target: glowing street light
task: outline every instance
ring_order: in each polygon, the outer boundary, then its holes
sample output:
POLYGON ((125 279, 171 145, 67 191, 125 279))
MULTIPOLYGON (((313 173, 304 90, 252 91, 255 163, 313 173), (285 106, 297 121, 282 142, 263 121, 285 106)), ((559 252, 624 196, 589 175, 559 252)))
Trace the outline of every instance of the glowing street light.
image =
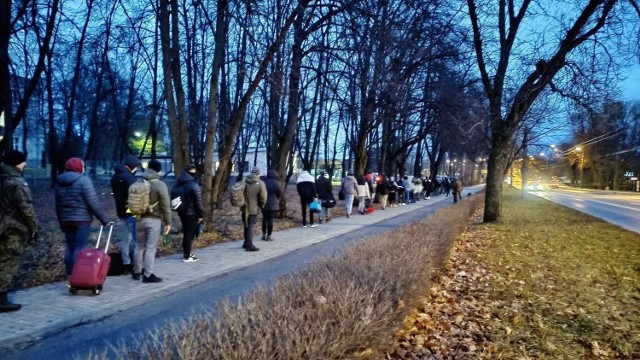
POLYGON ((584 172, 584 152, 582 151, 582 147, 578 146, 575 148, 576 152, 580 154, 580 188, 583 188, 583 182, 584 176, 583 178, 584 172))

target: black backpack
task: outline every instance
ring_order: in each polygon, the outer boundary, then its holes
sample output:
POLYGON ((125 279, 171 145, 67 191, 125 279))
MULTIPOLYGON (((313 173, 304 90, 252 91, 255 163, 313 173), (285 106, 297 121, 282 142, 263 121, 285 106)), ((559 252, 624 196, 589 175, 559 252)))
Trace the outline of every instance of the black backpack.
POLYGON ((188 183, 183 183, 181 184, 177 184, 172 188, 170 196, 171 198, 171 206, 172 210, 180 213, 187 210, 187 200, 185 196, 186 192, 186 187, 188 183))

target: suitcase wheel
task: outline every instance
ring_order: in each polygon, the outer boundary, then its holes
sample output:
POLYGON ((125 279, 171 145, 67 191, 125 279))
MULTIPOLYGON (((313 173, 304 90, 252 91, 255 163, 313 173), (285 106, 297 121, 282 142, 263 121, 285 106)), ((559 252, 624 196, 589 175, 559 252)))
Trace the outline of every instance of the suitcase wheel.
POLYGON ((78 293, 78 289, 74 287, 70 287, 69 290, 70 293, 74 295, 76 295, 78 293))
POLYGON ((101 292, 102 288, 100 285, 99 287, 95 287, 93 290, 93 294, 95 295, 99 295, 101 292))

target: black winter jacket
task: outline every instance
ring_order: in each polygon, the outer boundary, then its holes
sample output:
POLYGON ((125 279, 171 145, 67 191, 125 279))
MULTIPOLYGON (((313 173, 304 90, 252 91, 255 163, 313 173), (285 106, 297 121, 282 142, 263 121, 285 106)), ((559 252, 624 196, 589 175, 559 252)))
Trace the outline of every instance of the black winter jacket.
POLYGON ((311 203, 317 195, 316 190, 314 178, 306 171, 302 171, 298 176, 296 187, 299 195, 302 201, 306 203, 311 203))
POLYGON ((387 195, 390 193, 389 192, 390 185, 388 181, 389 180, 383 179, 377 184, 376 189, 376 193, 377 193, 381 195, 387 195))
POLYGON ((200 218, 204 218, 204 212, 202 204, 202 195, 200 185, 196 182, 194 177, 190 173, 183 171, 180 175, 174 188, 178 186, 183 187, 183 197, 182 201, 185 202, 184 211, 180 211, 180 215, 196 215, 200 218))
POLYGON ((319 200, 335 200, 333 193, 333 188, 331 182, 331 180, 322 175, 317 178, 316 183, 316 189, 319 200))
POLYGON ((279 210, 279 205, 282 192, 281 192, 279 176, 276 170, 271 169, 267 171, 267 175, 264 181, 267 191, 267 200, 265 205, 262 210, 265 211, 274 212, 279 210))
POLYGON ((132 216, 132 214, 127 212, 128 189, 137 179, 135 175, 131 173, 128 167, 122 164, 118 164, 114 169, 115 174, 111 177, 110 183, 115 201, 117 216, 120 218, 124 218, 132 216))
POLYGON ((100 202, 90 179, 82 174, 70 171, 67 171, 59 176, 55 190, 56 214, 60 223, 88 222, 92 222, 92 216, 95 215, 104 226, 109 222, 106 214, 100 207, 100 202))

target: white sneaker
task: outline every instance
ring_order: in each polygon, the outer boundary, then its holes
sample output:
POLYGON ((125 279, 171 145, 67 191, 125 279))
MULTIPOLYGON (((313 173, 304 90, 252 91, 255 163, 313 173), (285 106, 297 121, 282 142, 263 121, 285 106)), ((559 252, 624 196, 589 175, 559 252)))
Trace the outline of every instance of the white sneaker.
POLYGON ((309 226, 312 228, 314 228, 318 226, 317 224, 313 224, 309 226))
POLYGON ((307 225, 303 225, 302 228, 307 228, 307 225))
POLYGON ((188 257, 189 258, 183 259, 183 261, 184 263, 195 262, 199 260, 199 259, 192 254, 188 257))

